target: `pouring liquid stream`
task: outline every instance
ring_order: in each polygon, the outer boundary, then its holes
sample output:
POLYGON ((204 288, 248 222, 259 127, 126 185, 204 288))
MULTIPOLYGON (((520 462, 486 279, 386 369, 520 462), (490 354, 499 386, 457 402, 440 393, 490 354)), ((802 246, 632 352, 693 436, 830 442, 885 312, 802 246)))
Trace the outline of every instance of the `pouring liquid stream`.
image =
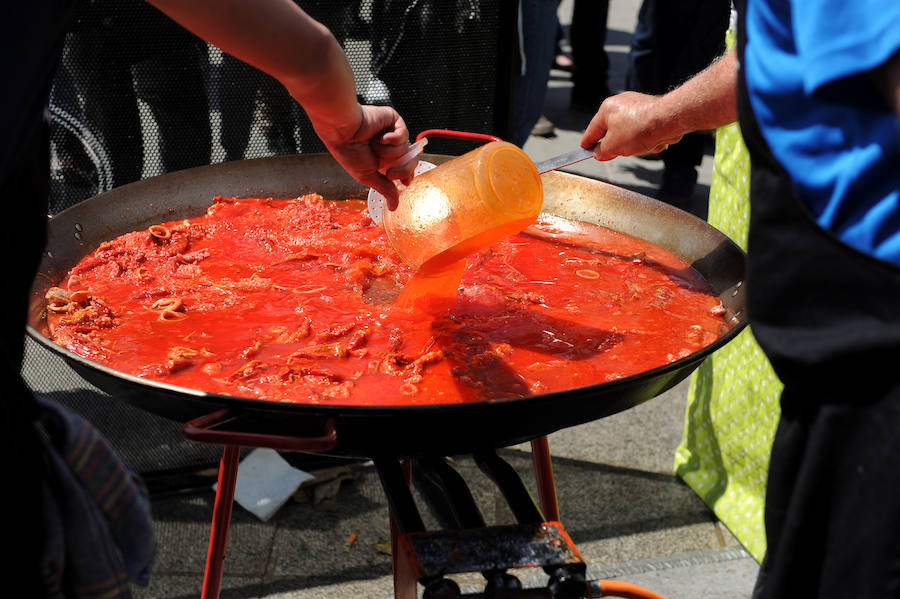
POLYGON ((524 221, 514 221, 466 240, 433 258, 421 266, 404 287, 394 303, 395 308, 408 311, 413 310, 437 314, 444 312, 450 308, 456 295, 467 266, 467 257, 481 250, 494 241, 517 233, 534 219, 528 219, 524 221))
POLYGON ((416 272, 403 288, 392 305, 402 311, 414 313, 425 313, 437 315, 450 309, 456 297, 466 266, 466 260, 460 260, 433 274, 424 274, 420 271, 416 272))
POLYGON ((536 220, 542 204, 542 185, 535 165, 521 149, 506 142, 494 141, 436 167, 420 161, 415 179, 400 191, 400 205, 393 212, 373 211, 370 202, 370 213, 377 222, 381 218, 392 246, 416 271, 394 304, 399 310, 425 311, 434 315, 450 308, 457 293, 469 256, 510 235, 517 233, 536 220))

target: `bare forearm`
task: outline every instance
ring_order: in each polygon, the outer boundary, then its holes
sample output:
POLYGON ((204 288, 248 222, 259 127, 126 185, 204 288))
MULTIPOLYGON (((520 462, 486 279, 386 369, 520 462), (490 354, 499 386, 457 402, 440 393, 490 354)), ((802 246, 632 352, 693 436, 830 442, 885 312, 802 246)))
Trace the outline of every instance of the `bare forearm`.
POLYGON ((737 64, 735 51, 731 51, 702 72, 677 88, 661 96, 656 96, 632 92, 625 92, 606 99, 587 127, 581 141, 583 148, 594 148, 595 158, 602 160, 648 152, 661 152, 667 145, 677 143, 683 135, 695 131, 714 128, 736 121, 736 100, 737 64))
POLYGON ((148 0, 154 5, 190 31, 236 57, 268 73, 282 82, 309 115, 321 136, 330 137, 349 128, 355 131, 360 122, 360 108, 357 102, 353 74, 339 45, 327 29, 312 19, 290 0, 148 0))
POLYGON ((677 88, 669 92, 660 98, 658 107, 661 114, 671 121, 670 125, 678 135, 700 130, 713 129, 737 121, 736 94, 738 64, 735 51, 731 50, 703 71, 677 88))

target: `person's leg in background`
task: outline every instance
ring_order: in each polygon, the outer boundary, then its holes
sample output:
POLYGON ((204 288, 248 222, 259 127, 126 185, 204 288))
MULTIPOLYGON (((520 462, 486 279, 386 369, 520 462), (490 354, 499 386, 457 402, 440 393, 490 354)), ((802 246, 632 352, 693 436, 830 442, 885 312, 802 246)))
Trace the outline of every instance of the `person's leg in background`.
MULTIPOLYGON (((659 37, 663 87, 657 93, 662 93, 686 80, 704 69, 724 52, 724 37, 729 23, 730 5, 729 0, 691 0, 686 2, 672 3, 658 3, 655 29, 659 37)), ((701 163, 710 139, 707 132, 692 132, 661 154, 664 165, 663 177, 657 198, 686 211, 702 212, 698 209, 692 210, 693 193, 697 179, 697 169, 701 163)))
POLYGON ((211 83, 216 86, 216 96, 221 117, 220 132, 220 142, 225 152, 227 161, 273 155, 293 154, 297 152, 295 132, 296 121, 294 112, 296 103, 283 86, 274 79, 241 61, 225 54, 217 75, 211 83), (265 144, 264 148, 257 144, 252 147, 248 146, 257 111, 259 106, 259 125, 265 144))
POLYGON ((692 212, 692 205, 693 193, 698 177, 697 167, 701 164, 705 150, 708 134, 701 132, 694 132, 686 135, 677 143, 660 153, 664 166, 661 183, 656 198, 683 210, 692 212))
MULTIPOLYGON (((644 0, 639 11, 638 21, 633 38, 626 81, 626 89, 651 94, 662 94, 704 69, 724 52, 724 37, 728 24, 731 3, 727 0, 683 0, 679 2, 669 2, 657 0, 644 0)), ((707 133, 695 132, 684 136, 681 141, 660 154, 664 164, 663 179, 656 197, 681 209, 690 210, 697 172, 705 151, 707 133)))
POLYGON ((65 60, 84 104, 85 116, 92 131, 102 141, 112 165, 112 186, 119 186, 140 179, 144 170, 144 126, 139 111, 138 98, 147 103, 155 118, 159 133, 158 143, 164 172, 210 163, 211 154, 210 119, 206 86, 208 60, 205 44, 150 5, 138 0, 85 4, 84 10, 91 19, 72 33, 66 48, 65 60))
POLYGON ((297 154, 298 146, 295 131, 295 111, 300 112, 295 101, 281 84, 272 77, 265 75, 260 80, 260 124, 268 153, 275 155, 297 154))
POLYGON ((54 214, 102 191, 106 191, 105 187, 101 188, 99 168, 109 168, 109 164, 98 164, 106 154, 102 149, 91 145, 90 150, 97 152, 98 156, 89 155, 87 146, 90 142, 82 134, 82 128, 86 127, 85 117, 75 84, 69 71, 64 64, 60 64, 54 80, 50 98, 50 134, 52 147, 51 156, 49 212, 54 214))
POLYGON ((522 68, 514 84, 513 143, 519 146, 523 146, 542 114, 555 47, 558 0, 522 0, 520 6, 520 49, 522 68))
POLYGON ((118 186, 138 180, 141 175, 143 163, 143 140, 139 112, 131 75, 132 46, 116 44, 110 26, 101 21, 78 29, 69 35, 63 59, 83 103, 86 124, 93 134, 103 145, 110 162, 112 175, 112 186, 118 186))
POLYGON ((214 87, 220 116, 220 142, 225 152, 225 161, 244 159, 256 110, 257 92, 262 72, 247 64, 227 54, 223 54, 222 63, 215 72, 216 76, 210 80, 214 87))
POLYGON ((557 15, 555 55, 554 54, 553 68, 565 71, 571 71, 573 67, 573 62, 571 57, 566 52, 563 46, 563 41, 567 38, 563 27, 557 15))
POLYGON ((610 95, 608 84, 609 59, 604 47, 607 34, 608 0, 574 0, 572 21, 570 29, 570 36, 574 64, 572 77, 573 85, 570 105, 570 109, 595 113, 604 99, 610 95))
POLYGON ((656 0, 643 0, 640 7, 629 53, 625 84, 626 90, 637 91, 644 93, 663 93, 659 90, 665 87, 661 73, 661 64, 659 44, 656 31, 658 18, 657 4, 656 0))
POLYGON ((209 105, 207 88, 208 58, 206 44, 169 21, 160 27, 158 47, 144 60, 134 66, 135 89, 138 97, 147 103, 156 121, 159 133, 158 142, 163 173, 171 171, 209 164, 211 160, 211 133, 209 105))

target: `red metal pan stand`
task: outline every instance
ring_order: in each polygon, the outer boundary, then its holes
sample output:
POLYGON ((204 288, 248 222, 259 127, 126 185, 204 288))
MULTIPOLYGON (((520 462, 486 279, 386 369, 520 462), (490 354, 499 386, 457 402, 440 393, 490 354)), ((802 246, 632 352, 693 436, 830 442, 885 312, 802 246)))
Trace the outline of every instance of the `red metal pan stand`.
MULTIPOLYGON (((540 508, 514 469, 491 449, 472 453, 480 470, 496 484, 517 521, 512 525, 487 526, 463 478, 440 456, 425 456, 405 461, 393 456, 378 456, 373 459, 390 507, 394 595, 396 599, 416 599, 420 583, 424 588, 422 599, 458 599, 467 598, 504 599, 540 597, 563 599, 612 596, 640 599, 662 599, 658 594, 634 585, 612 581, 587 580, 584 561, 559 520, 556 490, 547 438, 541 437, 531 442, 540 508), (464 594, 448 575, 480 571, 485 581, 484 592, 464 594), (412 479, 443 529, 427 531, 408 485, 412 479), (545 587, 526 589, 511 571, 522 568, 542 568, 549 578, 545 587)), ((237 418, 226 408, 184 424, 183 435, 192 440, 223 445, 201 599, 219 599, 241 447, 263 447, 282 451, 327 452, 337 444, 337 430, 330 420, 321 436, 303 438, 219 429, 237 418)))
POLYGON ((275 449, 279 451, 324 452, 334 448, 337 442, 337 433, 334 422, 329 420, 322 435, 315 437, 294 437, 225 430, 218 428, 236 419, 236 415, 226 408, 195 419, 182 426, 182 435, 191 440, 222 445, 223 451, 220 461, 208 550, 201 595, 201 599, 218 599, 221 587, 228 536, 238 470, 241 447, 255 447, 275 449))

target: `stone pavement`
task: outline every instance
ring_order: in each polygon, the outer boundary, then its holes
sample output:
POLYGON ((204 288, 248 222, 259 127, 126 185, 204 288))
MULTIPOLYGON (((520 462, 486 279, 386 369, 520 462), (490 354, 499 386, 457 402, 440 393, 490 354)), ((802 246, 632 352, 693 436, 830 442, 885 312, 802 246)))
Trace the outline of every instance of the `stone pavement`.
MULTIPOLYGON (((563 523, 588 563, 590 577, 619 579, 643 585, 670 599, 749 598, 758 567, 698 497, 672 474, 673 453, 682 432, 686 383, 681 385, 640 406, 605 419, 556 433, 550 437, 563 523)), ((390 558, 387 552, 389 533, 386 501, 371 463, 349 464, 335 493, 316 503, 304 492, 305 502, 291 500, 266 523, 235 505, 226 561, 222 599, 303 599, 345 597, 386 598, 392 595, 390 558)), ((160 544, 159 560, 149 587, 135 590, 138 599, 183 599, 200 595, 213 501, 213 491, 205 488, 194 493, 154 496, 153 513, 160 544)), ((545 114, 557 126, 554 138, 531 138, 524 148, 536 160, 575 148, 591 115, 568 111, 569 79, 565 72, 553 71, 545 114)), ((652 195, 660 179, 661 162, 634 158, 620 158, 608 163, 583 162, 567 170, 652 195)), ((627 51, 640 0, 611 0, 607 49, 611 59, 610 87, 615 91, 622 89, 627 51)), ((454 460, 490 522, 511 522, 507 508, 467 456, 454 460)), ((501 452, 533 489, 529 445, 521 445, 501 452)), ((711 156, 705 157, 695 194, 696 212, 702 213, 711 175, 711 156)), ((572 0, 560 4, 561 21, 569 24, 572 0)), ((522 577, 527 583, 539 580, 533 575, 522 577)), ((467 577, 462 582, 477 583, 478 577, 467 577)))
MULTIPOLYGON (((681 434, 685 384, 626 412, 550 435, 562 522, 585 559, 591 578, 618 579, 645 586, 670 599, 750 597, 757 566, 694 493, 672 474, 672 454, 681 434)), ((303 502, 291 500, 265 524, 237 505, 233 512, 222 599, 305 599, 343 597, 387 598, 392 595, 391 567, 387 547, 389 533, 386 501, 373 466, 368 463, 352 464, 337 493, 315 504, 305 496, 303 502)), ((152 506, 160 547, 159 560, 149 588, 136 590, 138 599, 157 598, 179 599, 199 596, 213 501, 211 489, 189 494, 155 497, 152 506)), ((469 456, 454 459, 454 466, 466 479, 488 523, 512 523, 511 516, 494 488, 481 476, 469 456)), ((500 451, 531 489, 535 489, 528 444, 500 451)), ((527 587, 543 584, 541 577, 516 571, 527 587)), ((478 577, 468 576, 460 582, 478 583, 478 577)), ((426 525, 437 526, 425 510, 426 525)))

